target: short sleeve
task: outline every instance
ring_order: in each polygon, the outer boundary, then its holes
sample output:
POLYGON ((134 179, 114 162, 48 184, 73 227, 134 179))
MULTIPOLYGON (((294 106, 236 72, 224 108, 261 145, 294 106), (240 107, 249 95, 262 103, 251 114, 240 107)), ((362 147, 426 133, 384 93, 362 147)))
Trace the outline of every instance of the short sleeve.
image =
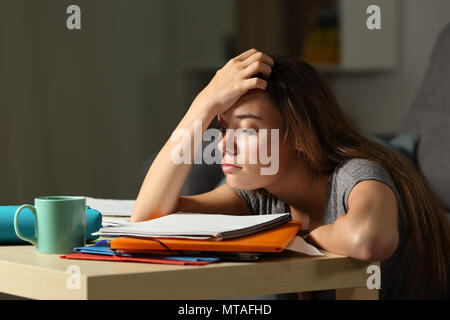
POLYGON ((247 205, 250 209, 253 215, 254 214, 255 214, 254 210, 255 206, 256 203, 254 193, 253 195, 250 191, 238 189, 234 189, 237 194, 245 201, 247 205))
POLYGON ((286 204, 268 192, 263 189, 261 191, 253 190, 248 190, 234 189, 239 196, 244 200, 251 210, 252 214, 259 215, 279 213, 284 213, 288 212, 286 204))
POLYGON ((370 160, 357 158, 359 159, 353 159, 349 161, 341 168, 338 181, 341 185, 341 189, 344 190, 342 199, 345 211, 348 212, 348 198, 351 191, 357 183, 366 180, 376 180, 389 186, 394 193, 397 200, 398 207, 400 208, 401 204, 400 198, 395 184, 391 176, 382 165, 370 160))

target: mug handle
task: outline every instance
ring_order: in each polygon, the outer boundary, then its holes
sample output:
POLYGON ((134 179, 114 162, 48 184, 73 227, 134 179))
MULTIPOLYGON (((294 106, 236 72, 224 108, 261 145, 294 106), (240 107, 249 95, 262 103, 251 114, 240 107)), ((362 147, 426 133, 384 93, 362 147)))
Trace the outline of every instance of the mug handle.
MULTIPOLYGON (((37 245, 37 240, 36 235, 33 237, 28 237, 23 235, 20 230, 18 221, 19 215, 22 209, 29 208, 32 212, 35 218, 36 224, 37 227, 37 221, 36 210, 34 206, 26 204, 24 204, 17 209, 14 216, 14 227, 16 235, 21 239, 29 242, 33 244, 33 245, 37 245)), ((35 230, 37 229, 35 226, 35 230)))

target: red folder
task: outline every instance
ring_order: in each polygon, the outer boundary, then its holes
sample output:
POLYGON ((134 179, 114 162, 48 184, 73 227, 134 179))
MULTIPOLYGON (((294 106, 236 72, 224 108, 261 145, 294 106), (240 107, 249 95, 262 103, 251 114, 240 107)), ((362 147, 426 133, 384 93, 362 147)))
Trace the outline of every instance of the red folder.
POLYGON ((160 264, 183 265, 204 265, 212 263, 211 261, 192 261, 176 260, 162 259, 152 258, 130 257, 126 257, 113 255, 113 256, 95 254, 75 253, 64 255, 59 257, 67 259, 91 260, 108 261, 131 262, 157 263, 160 264))
POLYGON ((174 238, 147 238, 119 237, 111 241, 111 249, 118 250, 127 253, 150 253, 155 250, 180 251, 194 251, 217 252, 282 252, 287 245, 292 241, 301 227, 301 223, 291 221, 274 228, 243 237, 221 241, 211 240, 182 239, 174 238))

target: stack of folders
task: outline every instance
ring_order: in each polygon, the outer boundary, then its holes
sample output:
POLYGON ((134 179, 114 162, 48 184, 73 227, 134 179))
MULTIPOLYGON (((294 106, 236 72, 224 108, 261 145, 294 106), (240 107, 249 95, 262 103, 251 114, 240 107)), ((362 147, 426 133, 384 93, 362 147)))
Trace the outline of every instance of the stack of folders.
POLYGON ((147 221, 101 228, 96 234, 105 237, 113 237, 114 239, 95 246, 75 248, 77 252, 62 257, 69 258, 94 258, 92 254, 99 255, 99 246, 104 246, 100 250, 105 250, 103 256, 109 258, 105 260, 151 262, 177 264, 194 264, 198 265, 221 261, 253 261, 269 255, 282 252, 292 241, 301 227, 301 223, 291 221, 291 215, 287 213, 266 215, 231 215, 177 212, 169 215, 147 221), (155 261, 145 261, 145 259, 152 259, 155 261))

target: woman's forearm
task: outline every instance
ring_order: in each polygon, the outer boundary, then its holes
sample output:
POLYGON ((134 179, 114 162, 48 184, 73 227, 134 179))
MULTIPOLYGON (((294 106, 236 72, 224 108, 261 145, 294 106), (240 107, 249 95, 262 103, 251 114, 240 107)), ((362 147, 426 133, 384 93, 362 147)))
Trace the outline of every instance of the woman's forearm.
POLYGON ((346 255, 345 250, 342 250, 342 246, 339 245, 339 243, 334 243, 332 239, 334 238, 332 235, 332 225, 331 224, 327 225, 324 225, 317 228, 310 232, 308 236, 308 242, 327 251, 332 252, 337 254, 346 255))
POLYGON ((356 228, 352 228, 345 221, 346 215, 341 215, 333 224, 323 225, 311 231, 308 237, 308 242, 314 245, 322 248, 327 251, 356 258, 361 258, 361 239, 358 235, 356 228))
POLYGON ((172 159, 172 155, 174 148, 178 148, 183 142, 179 139, 173 141, 170 137, 154 160, 147 174, 137 197, 131 218, 132 222, 147 220, 155 216, 159 216, 175 212, 178 204, 178 198, 193 161, 195 154, 201 146, 201 140, 198 146, 194 146, 194 127, 195 121, 201 121, 201 138, 213 119, 214 115, 209 108, 199 105, 195 105, 196 101, 193 103, 178 125, 174 132, 178 130, 182 131, 190 137, 190 145, 186 145, 190 149, 191 155, 190 162, 177 164, 172 159))

